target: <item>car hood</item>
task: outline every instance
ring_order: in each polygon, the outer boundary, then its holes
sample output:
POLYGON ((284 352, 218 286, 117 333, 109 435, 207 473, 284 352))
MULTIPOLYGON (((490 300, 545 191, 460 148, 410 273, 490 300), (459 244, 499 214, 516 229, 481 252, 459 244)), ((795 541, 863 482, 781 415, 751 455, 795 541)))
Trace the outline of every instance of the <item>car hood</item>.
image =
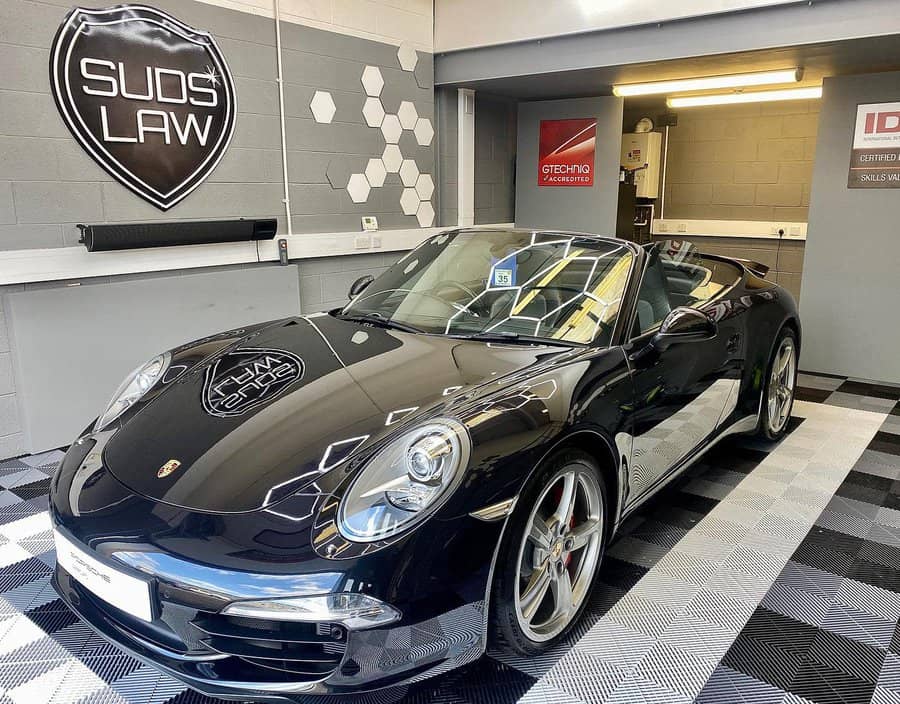
POLYGON ((471 388, 524 368, 558 349, 485 344, 433 335, 410 334, 346 321, 324 314, 283 321, 211 339, 174 351, 171 368, 158 391, 109 438, 102 457, 109 471, 133 492, 162 502, 192 510, 221 513, 247 512, 267 507, 315 482, 316 478, 419 416, 447 413, 471 388))

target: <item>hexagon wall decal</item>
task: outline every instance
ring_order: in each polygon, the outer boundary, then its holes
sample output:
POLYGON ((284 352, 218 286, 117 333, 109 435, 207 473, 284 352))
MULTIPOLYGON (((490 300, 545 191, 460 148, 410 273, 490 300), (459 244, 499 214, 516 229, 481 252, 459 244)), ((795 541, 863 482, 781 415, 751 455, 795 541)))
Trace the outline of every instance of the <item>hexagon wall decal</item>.
POLYGON ((368 65, 364 69, 361 77, 361 81, 367 95, 376 97, 381 94, 384 84, 384 80, 378 67, 368 65))
POLYGON ((416 162, 411 159, 404 159, 400 167, 399 172, 402 183, 406 187, 415 187, 419 175, 419 171, 416 162))
POLYGON ((372 158, 368 162, 365 172, 366 177, 371 187, 379 187, 383 186, 387 172, 382 159, 372 158))
POLYGON ((420 204, 420 199, 415 189, 413 188, 404 188, 400 198, 400 203, 402 210, 405 215, 416 215, 420 204))
POLYGON ((393 114, 386 114, 380 127, 382 133, 386 142, 388 143, 397 144, 402 133, 402 127, 399 118, 393 114))
POLYGON ((368 97, 365 101, 362 111, 366 124, 370 127, 380 127, 385 116, 385 112, 380 99, 375 97, 368 97))
POLYGON ((427 174, 420 174, 415 184, 415 188, 419 196, 423 200, 430 200, 434 190, 434 184, 431 175, 427 174))
POLYGON ((402 127, 406 130, 413 130, 416 126, 418 119, 418 114, 415 105, 409 101, 401 101, 397 114, 402 127))
POLYGON ((351 198, 354 203, 363 203, 367 201, 370 190, 370 186, 365 174, 361 173, 355 173, 350 176, 347 186, 347 190, 351 198))
POLYGON ((382 161, 388 173, 398 173, 403 161, 403 157, 399 147, 397 144, 387 144, 382 155, 382 161))
POLYGON ((331 123, 336 111, 336 106, 330 93, 326 91, 316 90, 310 102, 310 109, 316 122, 321 123, 331 123))
POLYGON ((404 42, 400 44, 397 52, 398 60, 403 70, 411 72, 415 69, 418 59, 417 52, 413 46, 408 42, 404 42))
POLYGON ((422 201, 420 204, 416 214, 420 227, 428 227, 432 226, 434 220, 435 214, 433 207, 430 201, 422 201))
POLYGON ((431 143, 434 135, 434 131, 430 119, 426 118, 419 118, 414 128, 414 131, 418 144, 422 146, 429 146, 431 143))

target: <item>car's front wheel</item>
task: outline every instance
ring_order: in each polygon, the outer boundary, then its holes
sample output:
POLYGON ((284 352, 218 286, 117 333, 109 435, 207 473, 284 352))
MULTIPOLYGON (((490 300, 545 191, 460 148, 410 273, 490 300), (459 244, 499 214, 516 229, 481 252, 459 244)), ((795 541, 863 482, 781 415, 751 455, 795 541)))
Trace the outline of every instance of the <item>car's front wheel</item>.
POLYGON ((522 654, 533 654, 546 648, 563 636, 582 613, 592 589, 605 546, 606 528, 606 488, 597 464, 585 453, 569 451, 559 454, 538 472, 518 500, 499 553, 492 602, 494 634, 501 643, 522 654))

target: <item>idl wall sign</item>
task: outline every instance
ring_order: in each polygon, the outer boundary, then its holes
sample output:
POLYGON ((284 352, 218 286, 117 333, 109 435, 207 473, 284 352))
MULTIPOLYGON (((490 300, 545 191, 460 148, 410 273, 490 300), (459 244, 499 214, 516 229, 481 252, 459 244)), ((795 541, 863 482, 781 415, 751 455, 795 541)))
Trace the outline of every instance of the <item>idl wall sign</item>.
POLYGON ((857 111, 848 182, 848 188, 900 188, 900 103, 861 104, 857 106, 857 111))
POLYGON ((213 171, 227 148, 235 128, 236 100, 233 80, 222 53, 209 33, 192 28, 160 10, 138 5, 123 5, 103 10, 73 9, 61 24, 50 50, 50 76, 52 91, 63 120, 89 155, 118 181, 160 209, 167 210, 192 192, 213 171))

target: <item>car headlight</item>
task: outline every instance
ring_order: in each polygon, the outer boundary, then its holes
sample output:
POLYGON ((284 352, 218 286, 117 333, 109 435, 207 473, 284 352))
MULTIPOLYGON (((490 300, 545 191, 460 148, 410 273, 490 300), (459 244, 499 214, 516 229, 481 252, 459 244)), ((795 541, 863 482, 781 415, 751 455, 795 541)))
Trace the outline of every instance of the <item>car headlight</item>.
POLYGON ((137 402, 163 377, 169 366, 172 357, 168 352, 157 356, 134 370, 129 374, 115 392, 106 409, 98 419, 95 425, 95 431, 102 430, 137 402))
POLYGON ((238 601, 230 604, 221 612, 226 615, 280 621, 303 622, 335 622, 343 625, 350 630, 359 630, 388 624, 398 620, 401 616, 400 612, 388 605, 372 597, 359 593, 334 593, 325 595, 295 597, 249 601, 238 601))
POLYGON ((468 461, 469 449, 469 436, 465 427, 453 419, 440 419, 407 431, 373 457, 355 480, 342 500, 338 517, 338 529, 345 539, 360 542, 374 542, 392 537, 410 528, 435 510, 458 482, 468 461))

